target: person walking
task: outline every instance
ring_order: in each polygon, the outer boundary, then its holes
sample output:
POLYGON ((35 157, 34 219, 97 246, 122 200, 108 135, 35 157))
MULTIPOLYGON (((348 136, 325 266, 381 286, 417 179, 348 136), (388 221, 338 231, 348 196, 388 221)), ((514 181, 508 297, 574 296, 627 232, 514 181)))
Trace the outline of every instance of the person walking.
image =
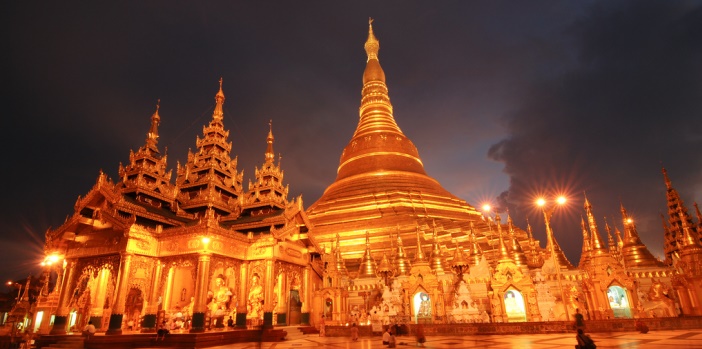
POLYGON ((321 337, 325 337, 325 317, 326 316, 322 315, 319 324, 319 336, 321 337))
POLYGON ((422 324, 418 324, 417 326, 416 333, 417 346, 425 347, 424 346, 425 341, 426 343, 426 338, 424 332, 424 328, 422 324))
POLYGON ((584 331, 585 326, 584 321, 584 317, 580 312, 579 308, 576 308, 576 314, 574 315, 575 319, 575 329, 583 329, 584 331))
POLYGON ((355 323, 353 323, 351 329, 350 328, 352 342, 353 341, 358 341, 359 334, 359 330, 355 323))

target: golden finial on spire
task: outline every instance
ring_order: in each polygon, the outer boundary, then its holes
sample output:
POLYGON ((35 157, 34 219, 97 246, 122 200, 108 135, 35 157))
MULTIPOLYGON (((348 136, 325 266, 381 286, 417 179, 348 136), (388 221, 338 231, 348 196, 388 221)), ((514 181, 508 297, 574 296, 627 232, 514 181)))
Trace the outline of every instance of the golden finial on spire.
POLYGON ((667 189, 670 189, 672 186, 672 184, 668 176, 667 171, 663 166, 662 170, 662 174, 663 172, 664 179, 667 189))
POLYGON ((378 59, 379 43, 378 39, 374 35, 372 25, 373 19, 369 17, 369 31, 368 38, 364 46, 366 52, 368 57, 368 62, 372 59, 378 59))
POLYGON ((157 101, 156 109, 151 118, 151 126, 147 135, 147 143, 154 146, 157 144, 159 136, 158 133, 158 127, 160 123, 160 116, 158 112, 160 108, 160 98, 157 101))
POLYGON ((267 149, 265 155, 265 159, 266 163, 270 163, 272 164, 275 158, 273 147, 274 138, 272 132, 272 120, 269 120, 269 132, 267 138, 267 149))

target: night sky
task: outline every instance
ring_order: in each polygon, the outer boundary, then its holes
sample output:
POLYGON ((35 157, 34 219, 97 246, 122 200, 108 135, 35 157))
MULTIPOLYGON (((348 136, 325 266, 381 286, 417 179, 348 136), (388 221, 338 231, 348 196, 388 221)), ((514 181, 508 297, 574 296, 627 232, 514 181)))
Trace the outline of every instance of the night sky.
POLYGON ((2 156, 0 216, 0 280, 23 278, 39 271, 45 230, 58 227, 72 213, 76 198, 89 192, 101 169, 115 180, 119 163, 128 163, 129 151, 143 145, 158 98, 161 102, 160 150, 168 152, 169 168, 185 162, 187 152, 211 117, 220 76, 224 79, 224 121, 246 183, 264 160, 268 122, 272 118, 276 153, 280 153, 291 198, 300 194, 308 208, 335 179, 340 154, 355 130, 366 58, 363 46, 368 32, 368 16, 373 18, 396 121, 418 148, 427 172, 452 193, 478 208, 485 202, 509 210, 516 224, 523 228, 528 217, 544 247, 543 219, 532 203, 539 194, 567 193, 570 205, 554 215, 554 233, 573 265, 578 263, 582 239, 579 225, 585 191, 604 235, 604 220, 621 229, 620 201, 636 220, 642 239, 656 256, 662 256, 663 236, 659 212, 666 212, 665 188, 661 172, 663 165, 693 216, 693 201, 702 200, 702 124, 702 3, 690 1, 605 1, 367 1, 207 2, 159 1, 116 2, 8 1, 0 5, 4 57, 2 67, 2 156))

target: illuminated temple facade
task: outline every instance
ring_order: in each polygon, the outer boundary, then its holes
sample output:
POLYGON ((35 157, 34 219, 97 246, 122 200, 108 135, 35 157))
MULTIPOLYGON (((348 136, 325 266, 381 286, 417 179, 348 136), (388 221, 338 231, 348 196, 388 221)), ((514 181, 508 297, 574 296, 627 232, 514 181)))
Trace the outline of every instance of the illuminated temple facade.
POLYGON ((584 218, 581 225, 583 248, 577 268, 568 260, 550 231, 544 248, 533 236, 530 226, 520 230, 510 219, 481 212, 446 190, 426 173, 417 149, 396 124, 384 72, 378 60, 379 43, 370 25, 366 44, 367 64, 364 72, 359 124, 341 156, 336 179, 316 202, 305 209, 301 198, 289 199, 283 172, 273 150, 274 139, 272 126, 261 145, 264 160, 245 189, 224 121, 222 80, 212 116, 185 162, 176 164, 175 182, 158 145, 160 116, 156 107, 144 145, 129 154, 129 164, 119 166, 119 177, 115 180, 100 172, 93 188, 75 203, 74 212, 61 227, 46 232, 46 256, 61 256, 63 262, 46 266, 45 286, 38 301, 33 325, 39 332, 61 334, 91 322, 108 334, 119 334, 129 326, 148 333, 164 321, 184 331, 200 332, 224 327, 230 316, 236 326, 315 324, 324 315, 326 324, 421 323, 528 322, 572 320, 577 310, 590 319, 702 315, 702 247, 699 209, 695 224, 664 170, 669 214, 664 218, 665 260, 656 259, 639 238, 636 226, 621 206, 622 229, 598 226, 591 203, 584 198, 584 218))

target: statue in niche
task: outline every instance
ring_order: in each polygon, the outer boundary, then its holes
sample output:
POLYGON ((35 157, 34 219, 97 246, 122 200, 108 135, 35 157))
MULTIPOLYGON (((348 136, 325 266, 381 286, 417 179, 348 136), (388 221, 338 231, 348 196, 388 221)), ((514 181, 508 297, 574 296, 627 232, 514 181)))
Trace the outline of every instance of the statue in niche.
POLYGON ((248 296, 247 313, 247 318, 261 318, 262 314, 262 307, 264 299, 263 287, 259 283, 259 278, 258 274, 254 274, 251 279, 252 281, 250 289, 248 296))
POLYGON ((431 317, 431 301, 428 294, 424 293, 420 293, 420 304, 418 312, 417 316, 421 317, 431 317))
POLYGON ((230 301, 233 295, 230 289, 227 287, 223 276, 221 274, 216 277, 215 283, 215 288, 213 292, 213 301, 215 306, 217 310, 229 310, 230 301))

